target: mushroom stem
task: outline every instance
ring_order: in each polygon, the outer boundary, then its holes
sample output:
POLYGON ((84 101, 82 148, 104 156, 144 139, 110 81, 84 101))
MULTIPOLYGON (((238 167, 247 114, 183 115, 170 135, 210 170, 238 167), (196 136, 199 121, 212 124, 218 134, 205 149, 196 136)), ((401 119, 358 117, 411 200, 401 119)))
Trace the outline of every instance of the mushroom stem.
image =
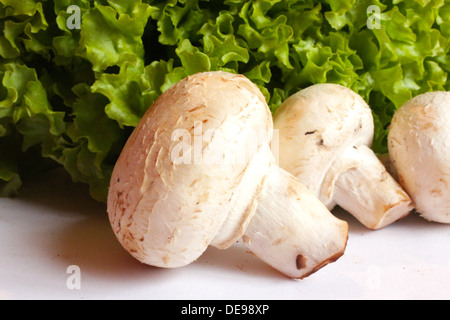
POLYGON ((397 182, 388 172, 385 167, 372 150, 366 146, 351 147, 339 158, 338 158, 334 167, 345 167, 345 163, 356 163, 358 164, 338 175, 335 184, 334 193, 333 197, 337 204, 357 218, 362 223, 370 229, 379 229, 390 224, 407 215, 413 208, 411 199, 397 182))
POLYGON ((337 260, 344 253, 348 237, 348 224, 332 215, 322 203, 305 187, 293 176, 277 166, 273 165, 270 170, 261 193, 258 198, 258 204, 255 213, 248 226, 242 239, 247 248, 253 253, 268 264, 290 277, 302 279, 306 277, 328 264, 337 260))

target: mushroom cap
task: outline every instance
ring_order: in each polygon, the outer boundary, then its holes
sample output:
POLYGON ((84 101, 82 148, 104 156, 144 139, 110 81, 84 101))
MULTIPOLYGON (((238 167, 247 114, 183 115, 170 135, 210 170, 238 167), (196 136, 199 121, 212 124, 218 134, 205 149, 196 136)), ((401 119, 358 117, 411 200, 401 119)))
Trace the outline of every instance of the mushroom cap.
POLYGON ((141 262, 160 267, 177 267, 186 265, 198 258, 213 241, 223 228, 228 235, 217 241, 217 246, 228 246, 246 230, 235 226, 245 225, 255 212, 254 197, 269 169, 271 158, 264 155, 272 137, 272 117, 264 97, 258 88, 244 76, 221 72, 207 72, 193 75, 178 82, 159 97, 147 112, 128 140, 117 162, 112 175, 108 199, 108 213, 113 230, 122 246, 141 262), (226 219, 232 211, 234 225, 228 227, 226 219), (182 161, 175 161, 173 155, 182 157, 182 161), (190 148, 179 148, 186 145, 190 148))
POLYGON ((415 203, 416 209, 425 219, 445 223, 450 223, 450 92, 439 91, 421 94, 406 102, 395 114, 392 120, 388 137, 388 144, 391 162, 394 173, 398 179, 415 203))
POLYGON ((279 152, 284 155, 279 160, 280 166, 295 176, 325 204, 330 209, 334 207, 333 188, 336 177, 341 173, 351 168, 351 162, 348 168, 335 168, 329 171, 337 157, 350 147, 362 145, 371 146, 373 139, 374 131, 373 116, 370 108, 360 95, 348 88, 337 84, 325 83, 310 86, 289 97, 274 114, 274 128, 279 130, 279 152), (291 148, 294 144, 297 148, 291 148))

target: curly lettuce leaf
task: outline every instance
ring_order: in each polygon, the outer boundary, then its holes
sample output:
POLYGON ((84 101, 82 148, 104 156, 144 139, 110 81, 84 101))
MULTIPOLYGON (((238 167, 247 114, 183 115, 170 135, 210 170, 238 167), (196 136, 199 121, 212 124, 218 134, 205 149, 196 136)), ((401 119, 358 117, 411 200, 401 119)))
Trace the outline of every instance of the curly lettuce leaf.
POLYGON ((65 168, 73 180, 89 184, 92 197, 105 202, 111 171, 128 136, 154 101, 166 90, 183 78, 197 72, 219 70, 244 74, 260 88, 273 112, 290 95, 312 84, 327 82, 342 84, 361 94, 372 108, 375 122, 375 137, 372 148, 378 153, 387 153, 387 136, 393 113, 408 99, 425 91, 450 90, 448 75, 450 68, 450 4, 443 0, 397 0, 390 3, 377 0, 288 0, 227 0, 223 1, 203 0, 53 0, 0 0, 0 140, 0 195, 17 194, 25 173, 46 167, 38 165, 38 158, 46 159, 65 168), (80 8, 81 29, 69 29, 66 23, 71 14, 67 9, 71 4, 80 8), (367 10, 372 5, 379 9, 379 17, 367 10), (375 28, 369 24, 375 18, 379 18, 379 25, 375 28))
POLYGON ((128 56, 133 56, 142 58, 144 54, 144 48, 141 39, 148 18, 154 9, 147 4, 142 3, 138 0, 130 1, 108 1, 109 6, 101 5, 96 2, 91 10, 83 16, 80 34, 80 42, 76 52, 92 63, 94 71, 102 71, 111 66, 119 65, 128 60, 128 56))

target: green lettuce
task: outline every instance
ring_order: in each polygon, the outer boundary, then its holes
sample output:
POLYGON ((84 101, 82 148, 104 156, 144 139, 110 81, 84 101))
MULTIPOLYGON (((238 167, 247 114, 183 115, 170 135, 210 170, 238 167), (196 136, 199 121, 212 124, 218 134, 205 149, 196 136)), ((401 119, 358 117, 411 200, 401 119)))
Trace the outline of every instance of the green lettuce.
POLYGON ((58 166, 64 167, 74 181, 88 184, 93 198, 104 202, 107 196, 109 181, 115 163, 129 135, 153 102, 168 88, 185 77, 198 72, 220 70, 244 74, 260 88, 273 112, 290 95, 312 84, 328 82, 341 84, 359 93, 372 107, 375 123, 373 151, 386 154, 388 128, 394 112, 408 99, 423 92, 450 89, 447 75, 450 70, 450 2, 445 0, 394 0, 390 2, 375 0, 227 0, 223 1, 207 0, 53 0, 0 0, 0 197, 18 194, 25 176, 58 166), (72 4, 79 9, 80 29, 69 29, 67 22, 75 12, 67 10, 72 4))

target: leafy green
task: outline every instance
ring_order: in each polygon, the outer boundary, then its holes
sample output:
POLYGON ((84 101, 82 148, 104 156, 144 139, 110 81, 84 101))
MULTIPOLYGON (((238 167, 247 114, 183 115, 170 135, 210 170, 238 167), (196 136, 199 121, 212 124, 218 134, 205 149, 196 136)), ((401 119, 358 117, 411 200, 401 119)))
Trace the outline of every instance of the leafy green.
POLYGON ((386 139, 389 125, 395 110, 411 97, 427 91, 450 90, 447 74, 450 70, 450 2, 446 0, 395 0, 390 2, 377 0, 177 0, 162 1, 158 0, 0 0, 0 197, 18 193, 25 175, 57 165, 63 166, 74 180, 90 185, 91 196, 100 201, 105 201, 111 172, 127 138, 152 103, 168 88, 186 76, 202 71, 221 70, 244 74, 260 88, 273 112, 290 95, 309 85, 326 82, 342 84, 361 94, 372 108, 376 127, 373 148, 378 153, 388 152, 386 139), (78 12, 66 10, 72 5, 79 9, 80 29, 73 29, 66 23, 78 12))

